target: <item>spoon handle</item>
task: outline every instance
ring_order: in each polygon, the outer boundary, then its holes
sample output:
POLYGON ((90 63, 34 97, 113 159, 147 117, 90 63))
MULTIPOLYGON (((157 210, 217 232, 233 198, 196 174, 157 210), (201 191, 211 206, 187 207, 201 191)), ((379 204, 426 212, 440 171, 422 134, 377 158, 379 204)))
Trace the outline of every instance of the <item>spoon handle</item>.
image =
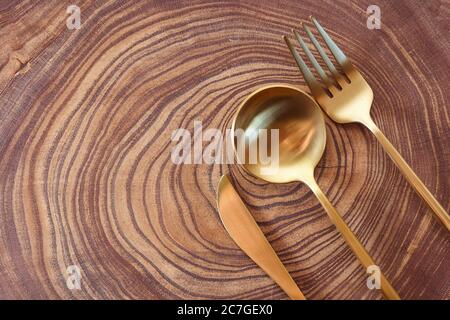
MULTIPOLYGON (((361 263, 366 269, 370 266, 376 265, 371 257, 344 221, 317 184, 315 180, 313 180, 308 184, 326 211, 329 217, 343 237, 349 246, 361 263)), ((400 300, 400 297, 382 273, 380 273, 381 290, 386 299, 391 300, 400 300)))
POLYGON ((391 158, 395 164, 407 180, 414 188, 417 192, 429 206, 437 217, 450 232, 450 217, 441 205, 431 193, 399 153, 373 121, 371 121, 365 124, 374 135, 391 158))

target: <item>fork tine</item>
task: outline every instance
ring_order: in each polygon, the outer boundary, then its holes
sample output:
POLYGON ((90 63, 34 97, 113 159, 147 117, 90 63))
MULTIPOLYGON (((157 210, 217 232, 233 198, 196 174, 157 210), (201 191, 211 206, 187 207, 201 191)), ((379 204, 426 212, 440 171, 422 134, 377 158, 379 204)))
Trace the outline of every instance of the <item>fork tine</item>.
POLYGON ((331 83, 327 75, 316 59, 311 52, 304 42, 301 36, 298 31, 293 29, 293 32, 301 46, 306 55, 311 62, 313 66, 317 71, 319 75, 328 87, 331 83))
POLYGON ((315 26, 327 45, 330 50, 336 59, 336 60, 342 68, 346 71, 348 70, 347 67, 351 64, 349 60, 342 51, 330 37, 319 23, 313 16, 310 17, 315 26))
POLYGON ((289 39, 285 36, 282 37, 285 41, 298 65, 313 95, 320 94, 322 90, 323 91, 321 86, 316 79, 297 51, 294 47, 289 39))
POLYGON ((340 76, 337 70, 332 62, 324 50, 311 31, 308 26, 307 26, 302 23, 302 25, 309 38, 317 50, 327 66, 330 71, 336 79, 340 76))

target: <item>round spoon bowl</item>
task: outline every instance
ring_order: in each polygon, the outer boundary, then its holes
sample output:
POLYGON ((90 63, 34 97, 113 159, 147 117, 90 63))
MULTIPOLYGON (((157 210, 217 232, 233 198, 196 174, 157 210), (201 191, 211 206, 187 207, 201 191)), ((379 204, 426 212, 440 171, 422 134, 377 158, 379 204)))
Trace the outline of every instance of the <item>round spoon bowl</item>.
POLYGON ((232 128, 234 136, 233 145, 238 162, 252 174, 269 182, 282 183, 297 181, 304 181, 313 177, 313 172, 324 151, 326 140, 325 122, 319 106, 308 94, 292 86, 286 85, 271 85, 262 88, 251 94, 241 105, 234 119, 232 128), (278 160, 274 167, 273 161, 269 163, 260 156, 260 147, 266 148, 265 154, 273 160, 278 154, 278 160), (267 130, 267 139, 261 139, 259 135, 263 130, 267 130), (278 139, 272 140, 273 129, 278 129, 278 139), (253 159, 251 153, 255 153, 255 145, 257 145, 258 153, 253 159), (278 148, 274 147, 274 143, 278 143, 278 148), (239 139, 239 134, 246 138, 239 139))

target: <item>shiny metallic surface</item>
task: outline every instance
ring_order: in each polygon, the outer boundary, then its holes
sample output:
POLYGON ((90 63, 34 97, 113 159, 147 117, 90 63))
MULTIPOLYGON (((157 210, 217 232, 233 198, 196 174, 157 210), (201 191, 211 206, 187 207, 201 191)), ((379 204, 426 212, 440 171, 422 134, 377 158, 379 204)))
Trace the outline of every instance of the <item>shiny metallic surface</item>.
MULTIPOLYGON (((287 85, 279 85, 266 87, 256 91, 243 102, 236 116, 232 130, 241 129, 245 132, 246 139, 245 150, 246 159, 249 159, 250 145, 256 132, 261 129, 279 129, 279 165, 277 174, 264 174, 264 167, 259 160, 257 164, 250 163, 244 159, 238 159, 246 168, 251 173, 262 178, 267 181, 278 183, 297 181, 302 181, 310 179, 314 168, 320 159, 325 148, 326 134, 323 115, 319 107, 311 97, 295 88, 287 85)), ((268 145, 267 149, 272 150, 272 146, 268 145)))
POLYGON ((324 86, 317 80, 291 42, 287 37, 283 37, 310 89, 312 94, 322 108, 330 118, 339 123, 360 123, 367 127, 375 136, 384 149, 407 180, 430 207, 436 216, 450 232, 450 216, 395 148, 373 121, 370 115, 370 111, 373 100, 373 91, 364 78, 315 18, 311 17, 312 22, 342 70, 342 74, 338 72, 325 52, 307 26, 303 26, 309 38, 314 45, 333 76, 334 82, 328 80, 322 69, 310 51, 297 31, 293 31, 302 49, 324 82, 324 86))
MULTIPOLYGON (((334 224, 365 269, 376 264, 369 254, 350 229, 320 188, 314 178, 314 170, 324 151, 326 140, 326 133, 324 120, 320 108, 308 94, 292 86, 284 85, 272 85, 260 89, 251 94, 241 105, 234 119, 232 127, 233 131, 241 130, 245 132, 245 136, 253 137, 255 130, 266 129, 279 129, 279 158, 278 171, 267 173, 267 168, 259 162, 255 164, 247 162, 247 158, 238 160, 250 173, 269 182, 278 183, 297 181, 302 181, 310 187, 334 224)), ((380 286, 385 297, 389 299, 400 299, 396 291, 381 272, 380 279, 380 286)), ((251 139, 245 139, 246 156, 250 149, 251 139)), ((236 141, 234 146, 237 157, 241 156, 236 141)))
POLYGON ((291 299, 296 300, 304 300, 305 298, 295 282, 290 275, 272 247, 243 202, 230 181, 226 174, 219 180, 217 191, 217 204, 219 211, 219 215, 224 226, 230 236, 239 247, 259 266, 280 286, 291 299))

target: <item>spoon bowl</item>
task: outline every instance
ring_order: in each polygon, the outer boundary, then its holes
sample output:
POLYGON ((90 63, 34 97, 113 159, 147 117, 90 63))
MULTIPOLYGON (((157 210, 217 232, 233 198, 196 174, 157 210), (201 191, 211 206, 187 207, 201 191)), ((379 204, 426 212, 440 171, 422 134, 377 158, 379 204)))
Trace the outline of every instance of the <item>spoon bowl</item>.
MULTIPOLYGON (((269 182, 282 183, 296 181, 303 181, 310 179, 313 171, 323 154, 326 141, 326 133, 323 115, 317 103, 307 94, 292 86, 286 85, 272 85, 261 88, 249 96, 240 106, 233 123, 233 131, 242 130, 244 137, 245 153, 235 152, 239 162, 252 174, 269 182), (263 170, 269 167, 258 158, 256 164, 245 160, 250 158, 251 144, 258 139, 257 131, 266 130, 270 134, 272 129, 277 129, 279 139, 277 171, 263 170), (246 159, 241 159, 244 154, 246 159)), ((269 142, 266 148, 272 152, 276 150, 269 142)), ((236 137, 234 143, 235 151, 237 148, 236 137)))

